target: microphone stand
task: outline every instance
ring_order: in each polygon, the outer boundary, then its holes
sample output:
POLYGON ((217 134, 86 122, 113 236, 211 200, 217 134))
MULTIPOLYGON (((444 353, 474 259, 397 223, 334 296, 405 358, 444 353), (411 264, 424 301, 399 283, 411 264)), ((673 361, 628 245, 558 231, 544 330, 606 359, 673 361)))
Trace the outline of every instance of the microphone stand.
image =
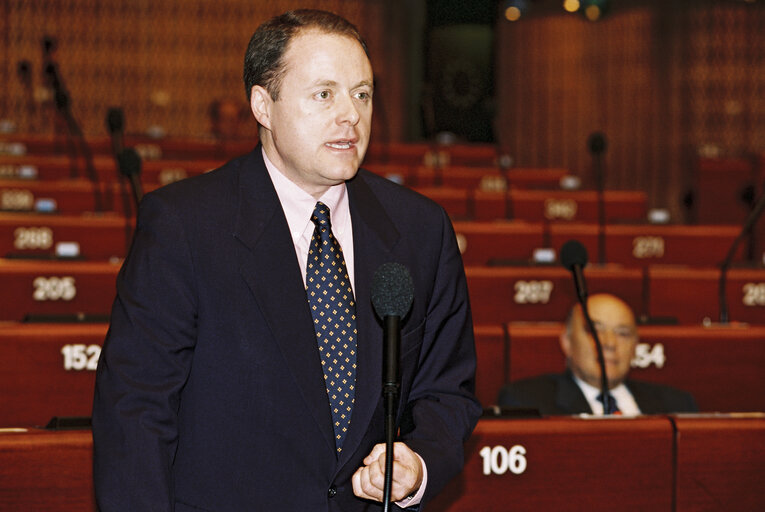
POLYGON ((605 232, 606 220, 604 190, 604 181, 602 161, 602 155, 606 149, 606 143, 604 135, 600 132, 596 132, 591 135, 589 139, 589 149, 593 156, 593 163, 595 171, 597 192, 598 218, 598 262, 602 265, 606 262, 605 247, 605 232))
POLYGON ((610 394, 606 372, 606 368, 603 350, 597 331, 591 318, 586 304, 587 300, 586 295, 583 301, 580 296, 580 302, 587 325, 595 343, 598 361, 601 372, 601 390, 603 397, 603 405, 604 415, 610 415, 614 412, 610 408, 610 394))
POLYGON ((50 60, 45 64, 45 72, 52 87, 54 92, 54 102, 57 110, 66 123, 68 135, 73 141, 78 141, 82 153, 85 160, 87 176, 93 185, 94 195, 94 208, 96 212, 103 213, 103 201, 99 182, 93 159, 93 155, 81 129, 78 124, 71 111, 70 98, 63 85, 57 69, 57 65, 54 61, 50 60))
POLYGON ((720 308, 720 324, 729 324, 729 309, 725 292, 727 279, 727 272, 731 264, 736 251, 741 242, 751 231, 759 218, 765 209, 765 192, 763 192, 748 216, 739 234, 732 244, 725 258, 720 266, 720 275, 718 283, 718 297, 720 308))
POLYGON ((390 511, 394 452, 394 443, 396 435, 396 423, 397 405, 400 387, 399 370, 398 366, 400 346, 400 317, 395 315, 386 315, 384 319, 383 384, 386 453, 385 458, 385 471, 383 493, 383 510, 386 512, 390 511))

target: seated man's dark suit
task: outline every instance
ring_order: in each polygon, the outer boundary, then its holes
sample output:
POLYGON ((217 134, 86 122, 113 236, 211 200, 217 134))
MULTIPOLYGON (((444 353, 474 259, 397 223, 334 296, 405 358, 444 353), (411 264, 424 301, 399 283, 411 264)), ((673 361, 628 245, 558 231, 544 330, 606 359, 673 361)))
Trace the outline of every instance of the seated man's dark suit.
MULTIPOLYGON (((567 415, 585 413, 592 413, 589 403, 569 371, 563 374, 549 374, 517 381, 504 386, 499 393, 498 406, 534 408, 544 415, 567 415)), ((679 412, 697 412, 698 408, 693 397, 690 393, 663 385, 627 379, 625 383, 643 414, 655 414, 679 412)))
POLYGON ((426 503, 463 467, 463 445, 482 411, 473 394, 475 353, 465 276, 453 229, 443 209, 432 201, 364 170, 346 184, 353 229, 358 336, 356 399, 342 453, 336 456, 334 433, 311 313, 288 224, 258 148, 208 174, 171 184, 147 195, 141 205, 134 242, 117 280, 117 296, 96 377, 93 419, 95 488, 102 511, 295 511, 302 512, 379 510, 382 505, 355 498, 350 479, 375 444, 385 440, 381 388, 383 329, 372 309, 370 291, 374 271, 385 262, 399 262, 411 270, 415 293, 412 309, 402 328, 400 413, 403 440, 427 462, 428 482, 422 503, 426 503))

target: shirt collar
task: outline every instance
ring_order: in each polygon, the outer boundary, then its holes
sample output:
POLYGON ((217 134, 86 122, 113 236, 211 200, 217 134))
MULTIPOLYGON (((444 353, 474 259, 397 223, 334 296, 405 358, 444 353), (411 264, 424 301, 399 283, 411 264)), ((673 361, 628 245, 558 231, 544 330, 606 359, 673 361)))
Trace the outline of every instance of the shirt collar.
MULTIPOLYGON (((264 148, 261 148, 265 165, 276 191, 287 221, 294 242, 305 232, 308 224, 312 224, 310 219, 317 201, 314 197, 286 177, 269 159, 264 148)), ((319 200, 329 207, 332 217, 333 233, 336 226, 340 229, 347 223, 341 221, 340 216, 348 216, 345 182, 329 187, 319 200), (342 203, 346 208, 338 208, 342 203)))

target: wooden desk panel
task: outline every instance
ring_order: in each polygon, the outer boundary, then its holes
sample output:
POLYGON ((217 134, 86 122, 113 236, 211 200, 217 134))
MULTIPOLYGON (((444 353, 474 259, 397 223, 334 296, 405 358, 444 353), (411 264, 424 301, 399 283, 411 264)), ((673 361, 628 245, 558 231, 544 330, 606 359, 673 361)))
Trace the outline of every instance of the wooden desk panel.
POLYGON ((692 417, 678 416, 674 418, 677 429, 677 512, 689 512, 719 510, 756 511, 765 510, 765 493, 762 488, 765 477, 765 414, 748 416, 692 417))
MULTIPOLYGON (((707 319, 713 322, 719 321, 718 285, 719 279, 719 270, 714 268, 698 269, 685 267, 655 266, 648 269, 650 301, 650 316, 675 317, 679 323, 690 324, 701 323, 707 319)), ((726 296, 729 308, 729 320, 757 324, 765 324, 765 269, 729 269, 727 277, 726 296)))
MULTIPOLYGON (((598 208, 597 193, 593 191, 550 191, 514 190, 509 192, 508 200, 510 204, 509 209, 512 213, 512 218, 530 221, 571 222, 576 221, 581 222, 598 223, 598 208)), ((607 223, 626 220, 643 221, 646 217, 646 194, 641 191, 615 191, 610 190, 604 192, 604 197, 607 223)))
MULTIPOLYGON (((183 137, 168 137, 157 139, 148 136, 125 134, 125 147, 134 147, 144 159, 156 160, 162 158, 185 159, 228 159, 251 151, 257 143, 257 139, 244 139, 220 141, 207 138, 183 137)), ((1 149, 8 144, 22 144, 23 154, 41 156, 68 155, 70 144, 65 136, 26 134, 13 134, 0 134, 0 154, 9 152, 1 149)), ((110 136, 88 136, 87 141, 92 154, 102 156, 112 156, 112 146, 110 136)))
POLYGON ((0 432, 0 510, 11 512, 43 511, 47 512, 96 511, 92 477, 92 435, 90 430, 61 431, 30 430, 26 432, 0 432))
POLYGON ((115 281, 121 263, 92 262, 26 261, 0 260, 0 280, 3 284, 2 303, 0 310, 0 321, 23 321, 26 315, 76 315, 81 313, 91 315, 109 315, 116 292, 115 281))
MULTIPOLYGON (((716 266, 725 258, 729 247, 740 231, 740 227, 736 226, 624 225, 611 224, 606 226, 605 248, 606 262, 642 268, 658 264, 681 264, 697 266, 716 266)), ((462 255, 466 265, 488 265, 500 260, 531 261, 534 248, 549 247, 558 253, 565 242, 571 239, 578 239, 586 247, 591 262, 597 262, 599 257, 598 226, 594 224, 570 223, 535 223, 520 221, 505 221, 483 222, 455 222, 455 230, 464 236, 465 248, 462 255)), ((736 260, 741 261, 744 257, 743 245, 736 254, 736 260)), ((476 199, 476 209, 480 202, 476 199)))
POLYGON ((498 167, 479 167, 449 166, 438 169, 430 167, 418 166, 415 171, 413 182, 422 187, 437 186, 474 190, 497 191, 503 192, 509 188, 534 189, 556 189, 559 185, 561 179, 569 173, 564 169, 529 168, 523 169, 511 169, 503 173, 498 167))
MULTIPOLYGON (((539 266, 535 267, 466 267, 466 272, 474 322, 478 324, 497 324, 513 321, 558 321, 565 316, 577 299, 574 283, 570 272, 559 266, 539 266)), ((590 267, 584 271, 590 293, 606 292, 620 295, 639 315, 643 309, 643 278, 641 269, 627 269, 616 266, 590 267)))
MULTIPOLYGON (((669 385, 692 392, 701 411, 765 411, 765 327, 673 326, 641 326, 638 353, 633 362, 630 376, 636 379, 669 385), (750 390, 746 394, 737 390, 750 390)), ((526 325, 513 323, 508 326, 509 366, 507 370, 510 382, 547 373, 561 373, 566 369, 558 338, 564 328, 564 324, 526 325)))
MULTIPOLYGON (((39 181, 51 181, 73 179, 89 179, 83 161, 79 161, 73 172, 70 159, 65 156, 44 156, 34 155, 20 157, 0 156, 0 166, 3 178, 17 178, 20 173, 24 172, 23 168, 34 168, 39 181)), ((141 166, 141 182, 145 184, 166 184, 190 176, 204 173, 220 166, 224 162, 220 160, 144 160, 141 166)), ((113 156, 96 156, 93 163, 99 182, 104 183, 118 183, 119 175, 113 156)))
POLYGON ((582 419, 571 417, 505 420, 499 419, 481 420, 467 445, 465 469, 427 509, 442 512, 481 512, 574 510, 603 511, 671 511, 673 478, 672 458, 673 434, 670 422, 664 417, 650 417, 631 419, 582 419), (491 450, 496 451, 494 469, 506 470, 502 475, 492 471, 491 450), (517 446, 522 447, 524 454, 505 455, 517 446), (517 471, 523 468, 519 475, 508 469, 509 465, 517 471), (516 464, 501 464, 509 460, 516 464))
MULTIPOLYGON (((765 419, 761 416, 752 418, 688 416, 584 419, 573 417, 510 420, 482 419, 467 444, 465 470, 428 506, 428 510, 445 512, 570 510, 611 511, 617 502, 619 510, 634 511, 761 510, 765 504, 760 488, 765 462, 765 419), (673 456, 676 449, 677 465, 673 470, 673 456), (676 508, 672 504, 673 491, 676 495, 676 508)), ((92 480, 92 439, 90 431, 52 431, 30 430, 26 432, 0 432, 0 510, 95 511, 92 480)))
POLYGON ((4 354, 0 362, 0 415, 0 427, 22 427, 43 426, 54 416, 91 416, 96 366, 108 324, 22 324, 0 323, 0 353, 4 354))
MULTIPOLYGON (((81 179, 67 180, 37 181, 33 180, 0 180, 0 210, 7 212, 24 212, 31 213, 38 210, 36 203, 43 201, 53 200, 53 213, 64 214, 77 214, 96 211, 96 197, 94 192, 95 188, 91 182, 81 179)), ((124 201, 127 200, 134 216, 133 196, 129 184, 125 184, 124 192, 120 185, 115 183, 104 183, 99 186, 102 211, 106 213, 115 212, 119 214, 124 214, 124 201)), ((158 188, 158 184, 148 184, 143 187, 144 193, 158 188)))
POLYGON ((519 263, 528 263, 532 261, 534 250, 543 246, 542 225, 522 222, 507 221, 492 223, 454 222, 454 226, 464 265, 483 265, 519 263))
POLYGON ((113 257, 124 257, 131 240, 133 228, 132 220, 127 223, 124 217, 113 214, 78 216, 64 216, 45 214, 0 214, 0 257, 8 257, 12 255, 18 257, 55 257, 57 245, 61 243, 74 242, 79 245, 79 257, 89 260, 107 260, 113 257))
MULTIPOLYGON (((740 231, 740 226, 726 225, 652 225, 648 224, 630 225, 608 224, 605 229, 605 256, 607 262, 621 264, 631 267, 643 267, 660 264, 682 264, 696 266, 715 266, 720 264, 740 231)), ((560 223, 549 226, 552 245, 557 251, 568 240, 574 238, 580 240, 587 249, 591 261, 596 262, 599 256, 598 235, 598 226, 594 224, 567 224, 560 223)), ((743 246, 736 252, 736 260, 741 261, 744 257, 743 246)))

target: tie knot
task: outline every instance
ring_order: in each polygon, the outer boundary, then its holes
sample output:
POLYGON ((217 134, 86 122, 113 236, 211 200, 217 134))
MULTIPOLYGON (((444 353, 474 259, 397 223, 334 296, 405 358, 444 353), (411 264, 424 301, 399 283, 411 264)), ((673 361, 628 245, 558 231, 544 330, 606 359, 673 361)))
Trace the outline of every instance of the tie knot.
POLYGON ((330 214, 330 210, 328 206, 321 202, 317 202, 313 213, 311 219, 317 227, 331 229, 330 214))

